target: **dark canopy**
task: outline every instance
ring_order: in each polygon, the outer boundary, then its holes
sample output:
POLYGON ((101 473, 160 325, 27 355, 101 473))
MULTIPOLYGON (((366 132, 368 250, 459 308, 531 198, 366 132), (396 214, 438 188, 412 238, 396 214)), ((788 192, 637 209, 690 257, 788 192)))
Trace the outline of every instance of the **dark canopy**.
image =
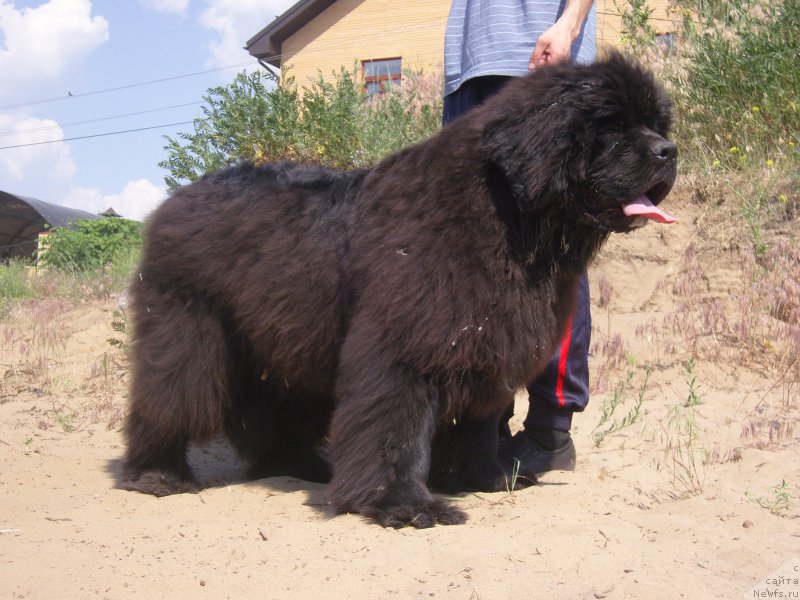
POLYGON ((94 219, 101 218, 88 212, 47 203, 36 199, 18 196, 6 192, 0 191, 0 260, 5 260, 16 257, 33 257, 37 247, 36 241, 39 233, 45 230, 45 224, 54 227, 69 227, 72 222, 83 219, 94 219))

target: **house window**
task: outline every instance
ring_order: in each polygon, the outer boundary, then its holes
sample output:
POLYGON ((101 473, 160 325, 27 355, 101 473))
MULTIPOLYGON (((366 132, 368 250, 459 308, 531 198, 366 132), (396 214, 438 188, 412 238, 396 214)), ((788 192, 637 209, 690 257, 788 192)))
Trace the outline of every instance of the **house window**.
POLYGON ((389 59, 382 59, 362 61, 362 69, 364 85, 364 90, 369 96, 379 94, 385 91, 386 87, 393 85, 399 85, 401 81, 401 58, 393 58, 389 59))

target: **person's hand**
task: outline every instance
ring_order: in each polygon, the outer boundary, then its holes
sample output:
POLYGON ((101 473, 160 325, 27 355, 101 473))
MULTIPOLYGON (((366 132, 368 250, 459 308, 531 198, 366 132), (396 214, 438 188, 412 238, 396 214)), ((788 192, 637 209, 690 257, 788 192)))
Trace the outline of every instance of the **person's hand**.
POLYGON ((558 22, 556 23, 543 32, 539 38, 530 59, 528 67, 530 71, 538 67, 548 64, 569 61, 573 39, 570 28, 558 22))

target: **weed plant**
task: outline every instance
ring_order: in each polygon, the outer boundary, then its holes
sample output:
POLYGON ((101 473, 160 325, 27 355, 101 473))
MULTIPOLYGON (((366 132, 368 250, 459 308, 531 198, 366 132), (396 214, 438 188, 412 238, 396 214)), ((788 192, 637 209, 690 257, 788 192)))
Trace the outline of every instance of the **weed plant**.
POLYGON ((701 385, 698 383, 698 379, 695 372, 696 368, 696 361, 694 357, 691 357, 686 363, 684 367, 688 391, 687 398, 684 404, 685 407, 694 407, 703 403, 703 398, 700 392, 701 385))
POLYGON ((644 378, 637 391, 633 407, 618 421, 614 416, 617 408, 624 404, 635 375, 633 371, 628 372, 625 381, 620 383, 613 391, 610 398, 602 404, 602 415, 591 437, 595 447, 599 447, 608 436, 634 424, 639 420, 647 386, 652 370, 649 365, 645 371, 644 378))
POLYGON ((107 342, 113 347, 118 349, 125 353, 127 352, 129 346, 127 340, 128 331, 127 330, 128 326, 127 311, 123 309, 119 309, 112 312, 113 319, 111 323, 112 330, 121 335, 118 336, 107 338, 107 342))
POLYGON ((761 496, 754 496, 748 493, 746 495, 750 501, 768 510, 773 514, 777 516, 781 515, 790 508, 794 498, 790 495, 786 481, 782 479, 781 483, 772 488, 769 495, 761 496))
POLYGON ((64 433, 72 433, 75 429, 75 414, 64 407, 56 407, 55 404, 53 409, 50 413, 51 418, 55 423, 59 425, 64 433))
POLYGON ((665 422, 661 422, 661 429, 664 442, 664 459, 667 469, 671 475, 671 483, 682 496, 692 496, 702 494, 708 462, 705 452, 698 442, 699 434, 693 407, 675 405, 669 411, 665 422))

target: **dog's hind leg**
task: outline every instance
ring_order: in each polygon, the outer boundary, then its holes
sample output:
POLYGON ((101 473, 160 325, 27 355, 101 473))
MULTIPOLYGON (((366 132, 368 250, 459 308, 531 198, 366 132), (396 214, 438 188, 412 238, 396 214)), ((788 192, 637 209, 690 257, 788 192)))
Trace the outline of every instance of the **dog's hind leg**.
POLYGON ((225 419, 225 431, 235 448, 250 466, 249 475, 254 479, 273 476, 291 476, 314 482, 328 482, 330 478, 330 467, 324 455, 324 439, 327 433, 333 399, 292 390, 281 377, 272 374, 256 375, 250 372, 240 372, 238 376, 239 386, 234 395, 231 408, 225 419))
POLYGON ((133 363, 130 408, 124 428, 127 450, 123 468, 121 487, 161 496, 182 492, 197 491, 199 487, 186 460, 188 442, 206 440, 222 428, 224 408, 227 403, 229 362, 229 345, 224 326, 208 307, 199 303, 185 303, 179 307, 155 300, 147 303, 141 302, 134 319, 133 363))
POLYGON ((328 491, 329 498, 338 512, 356 512, 375 519, 384 526, 401 527, 410 525, 419 528, 430 527, 436 524, 457 524, 466 521, 465 514, 442 499, 433 497, 426 485, 430 463, 430 451, 439 409, 436 390, 423 375, 411 367, 393 361, 386 351, 378 351, 357 334, 350 333, 343 349, 336 390, 337 404, 331 425, 330 448, 333 472, 328 491))
MULTIPOLYGON (((499 422, 505 410, 499 410, 481 417, 467 414, 453 422, 447 423, 440 428, 434 440, 429 482, 432 489, 449 494, 472 491, 494 492, 524 487, 532 483, 521 478, 515 478, 512 473, 506 473, 498 460, 499 422)), ((513 401, 513 395, 509 395, 509 403, 513 401)))

